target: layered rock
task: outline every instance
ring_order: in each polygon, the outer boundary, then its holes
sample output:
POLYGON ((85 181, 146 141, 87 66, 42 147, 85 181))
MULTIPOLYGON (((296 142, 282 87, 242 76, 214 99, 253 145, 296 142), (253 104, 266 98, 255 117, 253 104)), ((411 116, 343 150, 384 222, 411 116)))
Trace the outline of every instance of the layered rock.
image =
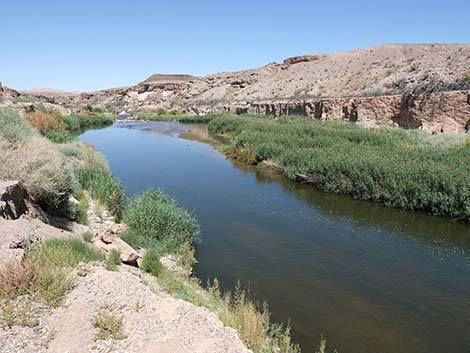
POLYGON ((195 114, 208 114, 230 112, 236 114, 252 114, 271 115, 277 117, 284 115, 304 116, 320 120, 337 120, 353 122, 366 126, 399 126, 406 129, 414 129, 419 128, 432 133, 443 132, 468 132, 470 128, 470 90, 438 92, 427 95, 419 95, 408 105, 403 103, 403 96, 399 95, 372 97, 342 98, 322 98, 298 100, 259 101, 227 104, 201 105, 197 104, 185 107, 195 114))

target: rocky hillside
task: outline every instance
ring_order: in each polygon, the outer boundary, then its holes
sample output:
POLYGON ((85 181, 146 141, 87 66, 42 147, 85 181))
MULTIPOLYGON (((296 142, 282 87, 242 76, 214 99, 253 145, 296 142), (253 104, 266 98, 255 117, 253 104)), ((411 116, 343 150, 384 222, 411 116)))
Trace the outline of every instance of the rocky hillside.
POLYGON ((232 73, 223 73, 204 77, 191 88, 188 93, 196 95, 198 100, 260 100, 284 98, 369 96, 400 93, 407 89, 423 83, 433 81, 460 82, 470 78, 470 45, 433 44, 435 45, 385 45, 345 52, 339 52, 332 54, 319 54, 288 58, 281 64, 273 63, 258 69, 232 73))
MULTIPOLYGON (((446 91, 468 91, 470 87, 470 44, 389 44, 350 51, 338 52, 331 54, 313 54, 288 58, 281 63, 272 63, 262 67, 238 72, 227 72, 201 77, 186 75, 153 75, 135 86, 116 88, 80 94, 25 94, 2 100, 4 105, 17 103, 25 106, 29 101, 40 102, 75 111, 85 104, 116 112, 160 108, 171 109, 183 109, 198 114, 227 111, 240 112, 258 112, 257 104, 276 104, 275 108, 268 107, 261 109, 260 113, 290 113, 290 109, 279 107, 289 102, 297 104, 308 100, 314 105, 320 100, 333 101, 333 105, 339 107, 337 112, 328 114, 328 119, 348 119, 352 110, 354 119, 361 123, 360 106, 345 99, 396 95, 397 99, 392 99, 394 106, 384 106, 382 101, 378 102, 380 109, 375 112, 375 100, 367 101, 368 109, 367 116, 373 115, 373 124, 383 125, 383 120, 392 124, 403 119, 400 95, 411 92, 412 96, 425 95, 425 102, 431 101, 431 116, 426 112, 427 128, 431 131, 445 131, 450 121, 451 131, 464 131, 467 115, 466 97, 449 103, 449 115, 443 120, 433 124, 435 106, 440 100, 439 96, 427 99, 431 93, 446 91), (456 112, 459 116, 458 121, 451 121, 456 112), (378 122, 374 115, 382 121, 378 122), (347 114, 342 113, 346 108, 347 114)), ((419 127, 423 125, 418 116, 417 122, 398 124, 404 127, 419 127)), ((300 115, 314 116, 301 107, 300 115)), ((405 109, 413 108, 413 103, 409 100, 405 109)), ((323 113, 316 118, 324 119, 323 113)), ((293 112, 300 113, 296 107, 293 112)))
MULTIPOLYGON (((470 81, 470 45, 464 44, 388 44, 350 51, 337 52, 332 54, 316 54, 287 58, 281 63, 272 63, 262 67, 238 72, 226 72, 200 77, 188 75, 167 75, 155 74, 135 86, 111 89, 77 95, 56 93, 55 95, 47 94, 48 98, 55 97, 58 103, 81 104, 85 103, 103 105, 117 103, 135 106, 158 104, 177 104, 201 102, 215 102, 254 101, 285 98, 326 97, 352 97, 397 94, 421 84, 439 81, 463 86, 470 81)), ((33 91, 34 96, 40 96, 33 91)))

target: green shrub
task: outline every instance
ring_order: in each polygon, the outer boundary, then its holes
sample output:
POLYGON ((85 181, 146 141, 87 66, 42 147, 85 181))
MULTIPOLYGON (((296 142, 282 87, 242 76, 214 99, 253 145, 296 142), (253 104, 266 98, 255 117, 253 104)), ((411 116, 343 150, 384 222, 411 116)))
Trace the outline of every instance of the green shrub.
POLYGON ((110 117, 93 115, 72 115, 68 116, 64 116, 63 119, 66 125, 66 129, 69 134, 75 137, 89 129, 93 129, 105 127, 113 124, 114 120, 110 117))
POLYGON ((234 148, 248 148, 255 152, 257 161, 270 160, 279 165, 292 180, 302 179, 326 191, 349 194, 356 198, 379 202, 387 206, 422 211, 437 215, 444 215, 464 220, 470 220, 470 150, 460 143, 461 139, 452 137, 450 141, 436 144, 436 138, 414 131, 407 131, 396 128, 368 129, 350 123, 317 121, 305 118, 284 117, 277 120, 258 117, 245 117, 223 116, 209 122, 209 131, 213 134, 227 134, 232 137, 234 148))
POLYGON ((195 254, 195 250, 191 243, 186 242, 184 243, 183 243, 178 252, 179 260, 179 264, 184 268, 191 269, 193 265, 197 264, 197 260, 195 254))
POLYGON ((78 200, 78 204, 72 206, 73 208, 73 220, 77 222, 77 223, 84 224, 84 225, 88 224, 88 216, 87 212, 88 208, 88 202, 84 192, 81 190, 82 191, 75 192, 73 195, 76 200, 78 200))
POLYGON ((77 169, 76 174, 82 188, 89 191, 92 198, 98 200, 119 220, 121 216, 123 202, 125 194, 125 190, 120 180, 115 177, 107 171, 89 167, 77 169))
POLYGON ((142 260, 142 264, 141 269, 146 272, 152 274, 152 275, 157 277, 160 273, 162 270, 162 265, 160 262, 160 257, 158 251, 154 249, 148 249, 145 253, 145 254, 142 260))
POLYGON ((120 252, 117 250, 116 249, 112 249, 108 255, 106 262, 106 268, 110 271, 116 271, 118 267, 121 263, 120 252))
POLYGON ((27 252, 26 257, 34 262, 51 267, 56 267, 60 268, 69 267, 74 267, 81 262, 102 261, 104 256, 98 251, 92 248, 88 244, 77 238, 68 238, 66 239, 55 239, 47 240, 39 245, 39 246, 27 252))
POLYGON ((74 136, 71 136, 69 133, 65 132, 61 132, 53 130, 49 131, 47 131, 43 133, 44 136, 53 142, 61 144, 66 143, 74 139, 74 136))
POLYGON ((124 219, 131 230, 139 233, 143 240, 147 246, 152 246, 156 245, 171 252, 177 252, 182 245, 187 242, 191 244, 198 240, 200 230, 198 222, 189 212, 184 209, 179 207, 175 200, 158 189, 151 189, 138 195, 131 199, 126 207, 124 214, 124 219))
POLYGON ((110 117, 95 115, 95 111, 90 115, 75 115, 63 116, 58 112, 53 110, 38 106, 35 111, 27 113, 25 115, 30 124, 39 130, 47 138, 56 143, 65 143, 71 141, 77 136, 89 129, 93 129, 105 127, 110 125, 115 121, 110 117))
POLYGON ((90 232, 88 231, 82 234, 82 240, 88 243, 90 243, 91 242, 93 238, 93 234, 90 232))
POLYGON ((123 240, 132 247, 136 249, 140 248, 144 248, 148 245, 145 240, 138 232, 129 229, 124 232, 120 234, 121 239, 123 240))

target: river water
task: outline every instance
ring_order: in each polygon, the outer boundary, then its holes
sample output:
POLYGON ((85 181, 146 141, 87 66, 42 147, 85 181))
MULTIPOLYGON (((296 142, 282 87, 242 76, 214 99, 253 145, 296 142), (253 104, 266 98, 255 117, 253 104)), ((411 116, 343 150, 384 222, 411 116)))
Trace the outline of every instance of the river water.
POLYGON ((308 186, 290 182, 280 175, 264 170, 239 164, 227 159, 209 144, 191 139, 192 133, 203 131, 204 127, 162 122, 118 124, 105 129, 86 132, 78 138, 92 144, 106 156, 113 173, 123 181, 129 196, 152 187, 159 187, 178 199, 180 204, 194 213, 202 226, 202 241, 197 247, 198 263, 195 274, 203 281, 217 277, 223 288, 233 288, 238 281, 260 300, 268 302, 273 320, 291 323, 295 340, 300 343, 304 352, 314 352, 322 333, 327 339, 330 347, 344 353, 419 353, 470 352, 470 226, 437 217, 386 208, 372 203, 353 200, 349 197, 325 193, 308 186))

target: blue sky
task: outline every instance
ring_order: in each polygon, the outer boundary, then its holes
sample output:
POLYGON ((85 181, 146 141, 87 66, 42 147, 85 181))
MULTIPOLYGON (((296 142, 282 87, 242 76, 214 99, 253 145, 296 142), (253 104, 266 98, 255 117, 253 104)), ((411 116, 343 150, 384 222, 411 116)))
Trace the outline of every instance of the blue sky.
POLYGON ((437 42, 470 43, 470 0, 454 0, 334 1, 297 0, 275 1, 254 0, 222 1, 195 0, 191 1, 110 0, 78 1, 0 0, 0 22, 2 35, 0 41, 0 82, 15 89, 22 89, 51 87, 60 89, 86 91, 135 84, 153 73, 186 73, 198 75, 257 67, 273 61, 281 62, 285 57, 309 53, 346 50, 386 43, 410 43, 437 42))

